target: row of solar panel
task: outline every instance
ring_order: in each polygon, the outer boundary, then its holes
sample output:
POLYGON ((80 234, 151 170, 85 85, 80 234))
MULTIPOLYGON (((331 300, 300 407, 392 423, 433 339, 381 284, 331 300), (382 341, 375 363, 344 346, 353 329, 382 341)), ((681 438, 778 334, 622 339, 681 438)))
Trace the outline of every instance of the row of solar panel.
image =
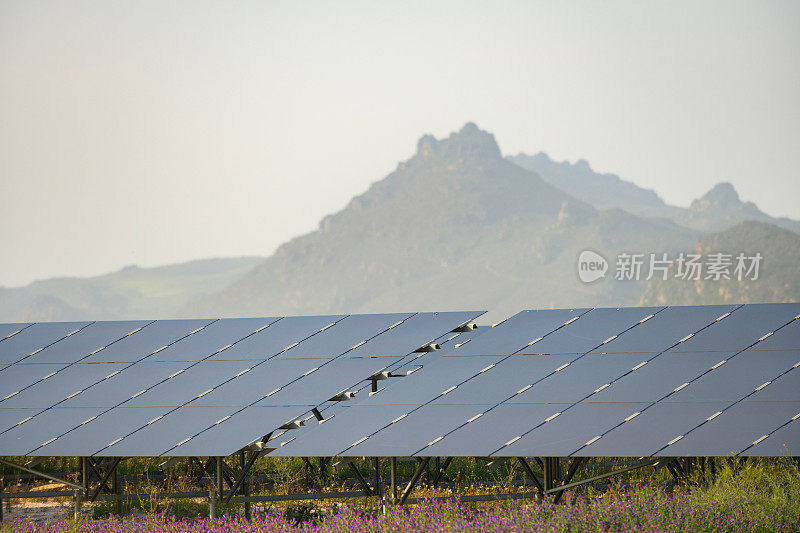
POLYGON ((425 344, 481 315, 477 312, 238 319, 209 321, 99 322, 88 324, 37 324, 15 328, 0 343, 3 361, 15 361, 0 370, 0 455, 87 455, 106 452, 113 447, 110 455, 157 455, 197 437, 186 449, 226 455, 390 365, 425 344))
POLYGON ((304 430, 291 440, 276 439, 274 456, 334 455, 385 456, 589 455, 593 456, 720 455, 743 452, 764 455, 796 455, 800 448, 800 319, 800 304, 763 305, 537 311, 524 312, 474 338, 431 357, 412 380, 404 380, 354 406, 332 409, 333 420, 312 430, 304 430), (520 354, 555 354, 520 358, 520 354), (508 355, 484 355, 502 350, 508 355))

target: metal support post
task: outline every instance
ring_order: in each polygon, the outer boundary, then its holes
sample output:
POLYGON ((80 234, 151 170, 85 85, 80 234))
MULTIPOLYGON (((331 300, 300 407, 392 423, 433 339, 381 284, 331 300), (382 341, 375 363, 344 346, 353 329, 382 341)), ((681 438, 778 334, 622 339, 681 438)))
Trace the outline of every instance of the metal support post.
POLYGON ((391 503, 396 505, 397 499, 397 457, 390 457, 390 483, 391 503))
MULTIPOLYGON (((245 451, 241 449, 240 454, 240 465, 241 473, 240 477, 241 481, 237 480, 237 483, 241 483, 242 487, 242 494, 247 497, 248 494, 247 475, 250 467, 258 456, 258 452, 254 452, 248 465, 246 464, 245 451)), ((251 506, 249 500, 244 503, 245 516, 248 521, 251 519, 251 506)), ((231 490, 231 495, 233 494, 236 486, 236 483, 231 490)))
POLYGON ((80 457, 81 475, 81 482, 83 489, 84 495, 87 495, 89 490, 89 477, 88 458, 84 456, 80 457))
POLYGON ((223 472, 223 456, 216 456, 216 489, 219 497, 224 497, 223 472))
MULTIPOLYGON (((444 476, 445 472, 454 458, 449 457, 445 459, 444 463, 440 468, 437 464, 437 475, 433 482, 433 487, 436 488, 441 480, 444 476)), ((438 462, 438 457, 437 460, 438 462)))
POLYGON ((410 495, 419 479, 424 471, 426 470, 430 460, 430 457, 425 457, 422 463, 419 465, 412 478, 403 492, 399 502, 400 506, 404 504, 410 495))
POLYGON ((76 521, 80 519, 81 513, 81 504, 82 496, 81 491, 76 490, 74 493, 74 512, 73 516, 76 521))
POLYGON ((117 516, 123 516, 123 502, 121 498, 121 489, 119 481, 118 466, 122 458, 116 458, 113 467, 112 490, 113 494, 119 498, 116 501, 117 516))
POLYGON ((518 462, 519 462, 528 476, 536 487, 538 492, 539 500, 544 493, 544 488, 541 481, 539 479, 535 474, 527 461, 522 457, 517 457, 518 462))
POLYGON ((381 485, 380 474, 380 457, 373 457, 374 479, 374 491, 376 496, 381 497, 383 493, 381 485))
POLYGON ((354 462, 348 462, 349 466, 358 480, 363 490, 367 496, 372 496, 375 494, 368 484, 366 480, 360 472, 354 462))
POLYGON ((1 477, 0 480, 0 523, 4 522, 3 521, 3 502, 2 495, 4 482, 1 477))
POLYGON ((212 489, 209 492, 209 518, 212 519, 216 518, 216 491, 212 489))

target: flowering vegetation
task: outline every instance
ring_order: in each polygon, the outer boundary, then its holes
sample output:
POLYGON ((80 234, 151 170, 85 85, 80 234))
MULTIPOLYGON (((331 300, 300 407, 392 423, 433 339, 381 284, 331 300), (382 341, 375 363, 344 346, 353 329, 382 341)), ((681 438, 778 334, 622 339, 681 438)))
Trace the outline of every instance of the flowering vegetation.
POLYGON ((312 518, 304 522, 289 514, 255 514, 250 522, 239 516, 227 516, 216 519, 177 519, 161 515, 90 521, 57 520, 38 523, 16 519, 4 525, 2 533, 59 533, 86 532, 133 533, 137 532, 168 533, 331 532, 485 532, 518 532, 649 531, 800 532, 800 476, 796 467, 783 465, 762 465, 744 469, 737 473, 727 469, 711 486, 667 491, 662 486, 646 485, 633 488, 617 487, 600 494, 590 495, 574 495, 558 505, 547 499, 543 502, 514 502, 467 504, 454 499, 431 500, 409 507, 391 507, 384 514, 371 507, 342 505, 317 513, 301 513, 312 518))

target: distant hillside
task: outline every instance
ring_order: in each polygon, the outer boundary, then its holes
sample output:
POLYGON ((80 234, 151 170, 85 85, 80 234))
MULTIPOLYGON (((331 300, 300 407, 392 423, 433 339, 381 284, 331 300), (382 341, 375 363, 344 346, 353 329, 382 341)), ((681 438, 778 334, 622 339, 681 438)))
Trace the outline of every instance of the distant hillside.
POLYGON ((772 217, 761 211, 751 202, 742 202, 731 183, 719 183, 701 198, 697 199, 687 208, 668 205, 652 190, 642 188, 613 174, 596 173, 584 159, 574 163, 553 161, 542 151, 533 156, 522 153, 507 158, 515 163, 538 174, 546 182, 598 208, 616 207, 644 217, 664 217, 684 226, 705 232, 721 231, 743 221, 752 220, 770 223, 800 234, 800 221, 772 217))
POLYGON ((185 308, 184 315, 251 315, 285 313, 371 312, 394 310, 487 308, 496 319, 525 307, 633 304, 640 299, 645 283, 617 283, 582 284, 577 277, 576 263, 579 252, 587 247, 609 255, 628 249, 675 251, 692 247, 699 234, 668 221, 647 220, 620 210, 599 210, 543 181, 537 175, 503 158, 493 136, 470 124, 442 141, 426 135, 419 141, 416 155, 350 202, 345 209, 322 220, 318 230, 283 244, 272 257, 227 289, 185 308))
POLYGON ((674 277, 675 271, 673 267, 669 280, 653 280, 641 300, 644 305, 672 303, 693 304, 792 302, 800 301, 800 236, 794 233, 772 225, 760 222, 743 222, 727 230, 704 237, 695 248, 696 253, 706 255, 719 252, 731 254, 734 258, 742 252, 749 257, 758 252, 763 256, 757 280, 747 279, 739 281, 731 274, 732 279, 687 281, 674 277))
POLYGON ((22 288, 0 288, 0 321, 27 321, 103 319, 162 318, 172 316, 195 298, 217 291, 230 284, 264 259, 260 257, 240 257, 242 258, 208 259, 152 268, 127 267, 115 273, 89 278, 57 278, 34 282, 22 288))

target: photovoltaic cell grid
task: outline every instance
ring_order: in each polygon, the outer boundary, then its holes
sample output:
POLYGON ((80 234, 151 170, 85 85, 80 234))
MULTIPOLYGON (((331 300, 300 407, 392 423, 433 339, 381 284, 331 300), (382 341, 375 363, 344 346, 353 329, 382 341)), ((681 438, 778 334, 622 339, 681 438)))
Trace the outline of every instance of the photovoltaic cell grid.
MULTIPOLYGON (((462 346, 428 354, 419 371, 377 394, 334 410, 335 417, 315 428, 299 430, 292 439, 277 443, 273 455, 432 456, 579 456, 720 455, 793 455, 800 447, 800 304, 758 304, 741 306, 713 306, 577 310, 567 321, 536 321, 525 311, 462 346)), ((560 317, 557 311, 538 311, 560 317)))
POLYGON ((377 372, 402 361, 412 351, 475 319, 480 312, 460 312, 241 319, 57 323, 0 325, 0 443, 0 455, 199 455, 226 455, 362 382, 377 372))

